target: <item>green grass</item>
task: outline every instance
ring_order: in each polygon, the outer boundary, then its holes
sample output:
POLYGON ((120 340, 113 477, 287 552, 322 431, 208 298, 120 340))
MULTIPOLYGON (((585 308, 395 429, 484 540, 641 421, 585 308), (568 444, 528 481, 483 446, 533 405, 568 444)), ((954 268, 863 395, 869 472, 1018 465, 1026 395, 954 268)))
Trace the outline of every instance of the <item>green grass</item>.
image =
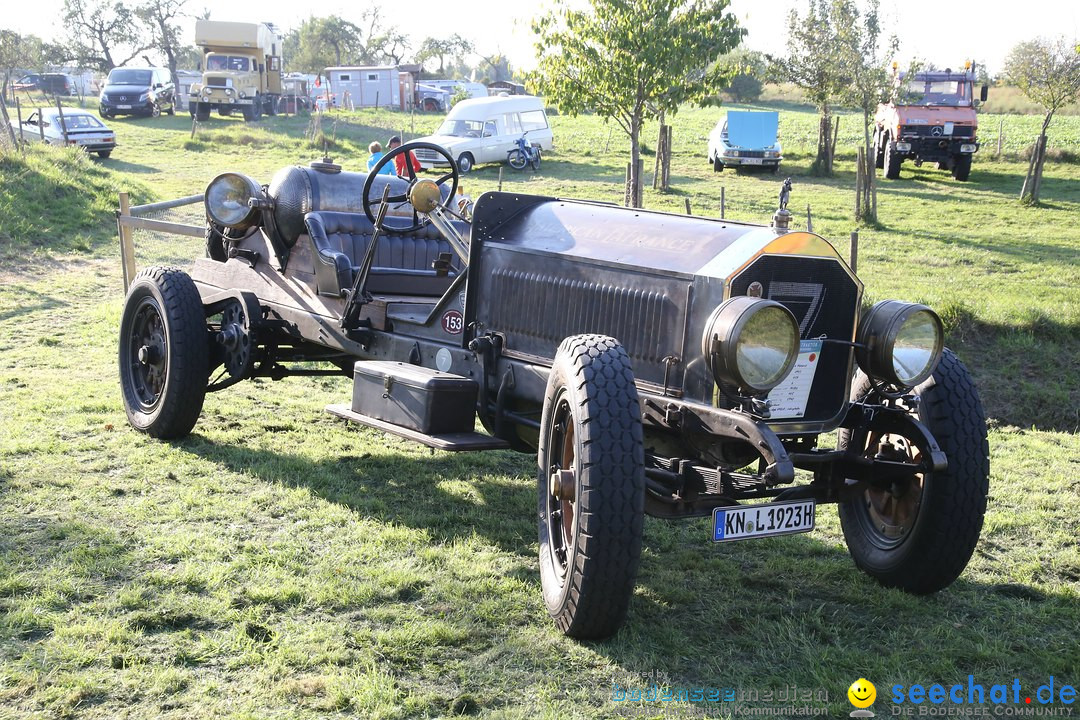
MULTIPOLYGON (((1079 265, 1072 235, 1080 199, 1080 165, 1048 164, 1043 209, 1017 205, 1022 160, 978 158, 969 183, 957 183, 942 171, 905 166, 900 181, 880 183, 881 228, 861 229, 859 269, 871 297, 926 300, 943 311, 952 344, 974 371, 991 416, 991 499, 983 536, 968 570, 950 589, 926 599, 875 586, 849 562, 834 509, 823 506, 813 535, 721 546, 707 543, 707 521, 646 522, 643 563, 628 625, 607 643, 578 643, 560 636, 545 616, 536 569, 534 459, 509 453, 458 455, 435 452, 336 420, 321 409, 348 396, 347 379, 255 381, 209 396, 196 433, 181 442, 157 442, 128 429, 120 402, 114 354, 122 301, 110 193, 123 187, 142 201, 197 193, 216 172, 239 169, 266 183, 280 166, 316 158, 305 119, 268 118, 257 127, 214 117, 191 141, 189 118, 112 121, 122 146, 105 162, 56 152, 1 159, 0 193, 24 193, 0 208, 7 264, 0 273, 0 717, 70 718, 448 717, 463 713, 495 718, 732 717, 732 703, 628 706, 611 701, 612 684, 779 690, 790 686, 828 692, 830 717, 850 712, 843 692, 863 675, 884 695, 892 684, 955 682, 973 674, 987 685, 1019 677, 1025 687, 1080 681, 1076 641, 1080 584, 1077 459, 1079 265), (68 189, 28 214, 18 208, 51 186, 68 189)), ((648 207, 717 215, 723 186, 730 218, 767 222, 779 187, 773 175, 713 173, 703 156, 705 137, 719 113, 686 109, 675 116, 673 186, 669 193, 645 192, 648 207)), ((503 169, 504 188, 613 201, 620 196, 626 142, 596 118, 553 118, 558 146, 537 174, 503 169)), ((814 117, 794 106, 784 108, 785 173, 794 176, 793 210, 812 206, 814 227, 846 253, 851 217, 855 120, 843 118, 837 177, 806 177, 814 117)), ((322 132, 348 170, 364 167, 367 143, 401 130, 412 137, 432 130, 437 118, 365 110, 323 122, 322 132)), ((140 262, 187 262, 202 251, 198 240, 139 237, 140 262)), ((472 196, 498 185, 499 168, 486 165, 463 180, 472 196)), ((1009 118, 1006 126, 1022 133, 1024 118, 1009 118)))

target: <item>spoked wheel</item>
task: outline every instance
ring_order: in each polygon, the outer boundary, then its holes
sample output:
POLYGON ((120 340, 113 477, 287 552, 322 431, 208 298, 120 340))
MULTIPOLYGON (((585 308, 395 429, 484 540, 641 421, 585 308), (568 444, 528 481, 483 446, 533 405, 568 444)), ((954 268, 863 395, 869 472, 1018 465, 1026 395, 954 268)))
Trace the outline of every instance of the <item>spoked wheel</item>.
POLYGON ((602 638, 613 634, 625 620, 632 594, 641 550, 643 523, 644 487, 643 441, 638 399, 629 358, 622 346, 613 338, 597 335, 580 335, 564 339, 556 355, 545 395, 538 459, 539 553, 542 589, 547 610, 563 633, 578 638, 602 638))
MULTIPOLYGON (((449 165, 449 171, 435 179, 435 184, 441 186, 450 180, 451 186, 447 196, 452 202, 456 195, 459 177, 459 173, 452 157, 445 149, 438 145, 426 142, 410 142, 399 146, 384 154, 369 171, 363 188, 362 203, 364 211, 370 222, 375 223, 377 206, 383 202, 381 196, 382 184, 378 189, 378 193, 372 192, 376 179, 382 177, 379 172, 397 156, 422 149, 437 152, 449 165)), ((386 227, 397 232, 411 232, 423 227, 427 218, 421 219, 416 209, 412 208, 412 222, 405 218, 388 215, 383 219, 386 227)), ((407 188, 403 193, 389 196, 386 201, 391 209, 408 204, 409 193, 407 188)), ((412 162, 405 161, 406 178, 410 189, 418 181, 412 162)))
POLYGON ((527 163, 525 156, 519 149, 515 149, 508 154, 508 164, 513 168, 519 170, 524 169, 527 163))
POLYGON ((541 147, 536 147, 531 164, 534 171, 535 172, 539 170, 541 163, 541 147))
MULTIPOLYGON (((882 584, 917 594, 933 593, 951 584, 966 567, 981 531, 987 501, 989 470, 987 428, 979 396, 967 370, 951 351, 945 350, 940 364, 931 377, 913 390, 918 402, 908 410, 929 428, 947 457, 948 465, 944 471, 921 473, 885 488, 873 488, 839 505, 840 520, 848 548, 857 566, 882 584)), ((870 434, 863 452, 869 457, 883 452, 899 460, 918 463, 922 458, 916 447, 902 436, 870 434)), ((870 393, 870 382, 861 373, 853 391, 853 399, 861 399, 870 393)), ((839 437, 840 449, 851 443, 852 431, 842 430, 839 437)))
POLYGON ((154 437, 165 438, 183 437, 191 431, 201 411, 208 377, 209 343, 202 303, 195 285, 186 273, 173 268, 151 268, 138 273, 126 297, 120 330, 119 365, 122 394, 128 420, 133 427, 154 437))

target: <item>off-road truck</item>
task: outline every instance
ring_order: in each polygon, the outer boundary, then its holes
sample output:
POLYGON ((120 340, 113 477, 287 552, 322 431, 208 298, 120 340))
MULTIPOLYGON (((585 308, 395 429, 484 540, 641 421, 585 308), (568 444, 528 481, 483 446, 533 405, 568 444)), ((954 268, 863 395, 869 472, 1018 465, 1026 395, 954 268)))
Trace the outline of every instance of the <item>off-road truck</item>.
MULTIPOLYGON (((957 180, 966 181, 970 173, 973 155, 978 150, 976 109, 974 105, 975 67, 970 61, 961 72, 948 69, 941 71, 898 72, 894 64, 895 87, 892 102, 879 105, 875 116, 874 147, 876 167, 884 170, 885 178, 897 180, 904 159, 913 159, 917 167, 926 162, 936 162, 939 168, 949 170, 957 180)), ((979 97, 985 102, 988 90, 984 84, 979 97)))

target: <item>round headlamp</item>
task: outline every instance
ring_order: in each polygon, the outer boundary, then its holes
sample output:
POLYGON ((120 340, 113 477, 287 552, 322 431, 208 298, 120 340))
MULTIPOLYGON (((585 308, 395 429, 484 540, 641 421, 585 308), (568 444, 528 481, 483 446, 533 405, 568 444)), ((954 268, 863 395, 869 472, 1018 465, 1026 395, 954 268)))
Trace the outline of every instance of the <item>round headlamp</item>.
POLYGON ((930 376, 936 367, 943 349, 944 333, 940 317, 925 305, 889 300, 876 303, 862 318, 857 335, 856 359, 860 367, 867 375, 901 387, 914 387, 930 376))
POLYGON ((262 188, 251 178, 238 173, 224 173, 213 179, 208 185, 204 194, 204 202, 208 218, 217 224, 228 228, 239 229, 250 227, 256 224, 259 212, 257 205, 249 202, 253 199, 261 200, 263 196, 262 188))
POLYGON ((799 353, 800 335, 798 324, 790 311, 778 302, 745 296, 728 299, 713 312, 706 324, 702 348, 704 356, 717 382, 731 384, 752 395, 764 394, 782 382, 791 369, 799 353))

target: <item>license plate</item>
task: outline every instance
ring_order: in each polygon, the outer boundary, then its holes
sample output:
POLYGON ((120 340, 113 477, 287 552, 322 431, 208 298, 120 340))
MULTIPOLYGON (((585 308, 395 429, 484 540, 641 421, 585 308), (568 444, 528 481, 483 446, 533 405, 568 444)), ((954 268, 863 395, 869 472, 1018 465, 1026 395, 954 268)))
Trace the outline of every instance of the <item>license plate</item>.
POLYGON ((132 109, 132 105, 117 105, 117 109, 124 110, 132 109))
POLYGON ((761 165, 763 161, 759 158, 744 158, 742 162, 748 165, 761 165))
POLYGON ((713 541, 721 542, 807 532, 814 529, 816 502, 812 500, 792 501, 733 507, 724 507, 716 508, 713 513, 713 541))

